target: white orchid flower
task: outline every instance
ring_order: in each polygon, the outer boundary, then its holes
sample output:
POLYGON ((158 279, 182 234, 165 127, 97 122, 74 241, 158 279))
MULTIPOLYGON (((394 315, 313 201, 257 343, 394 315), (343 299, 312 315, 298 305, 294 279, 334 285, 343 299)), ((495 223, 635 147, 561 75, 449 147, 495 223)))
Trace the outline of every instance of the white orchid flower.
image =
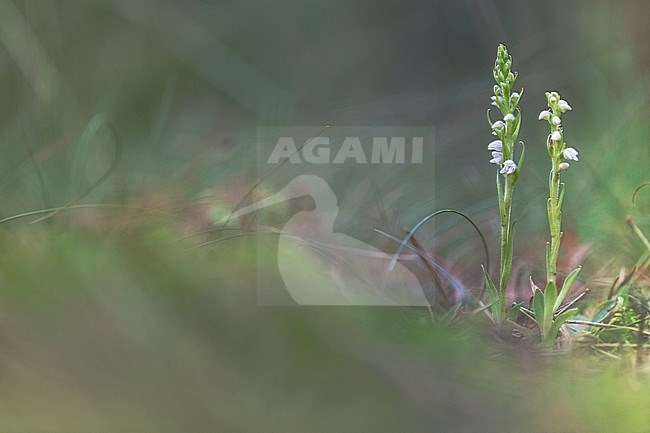
POLYGON ((557 130, 552 133, 551 138, 552 141, 561 141, 562 137, 561 133, 557 130))
POLYGON ((564 113, 567 111, 571 111, 572 109, 572 108, 568 103, 568 102, 562 99, 560 99, 560 100, 558 103, 558 108, 562 111, 560 112, 564 113))
POLYGON ((492 157, 493 157, 489 162, 493 164, 500 165, 504 162, 503 157, 503 153, 501 152, 495 151, 493 152, 492 153, 492 157))
POLYGON ((574 148, 570 147, 567 148, 563 150, 563 155, 564 159, 578 161, 578 152, 574 148))
POLYGON ((505 175, 514 173, 515 172, 517 168, 516 163, 513 163, 515 162, 511 160, 507 160, 503 163, 503 167, 500 171, 501 174, 505 174, 505 175))
POLYGON ((494 140, 488 145, 487 149, 491 151, 495 151, 500 152, 502 151, 502 141, 500 140, 494 140))

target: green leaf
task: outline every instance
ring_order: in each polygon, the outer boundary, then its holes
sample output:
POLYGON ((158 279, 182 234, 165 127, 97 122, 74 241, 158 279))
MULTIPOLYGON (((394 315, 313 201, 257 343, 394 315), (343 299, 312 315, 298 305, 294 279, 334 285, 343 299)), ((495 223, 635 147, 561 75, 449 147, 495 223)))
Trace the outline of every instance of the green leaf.
POLYGON ((554 311, 557 311, 560 307, 569 291, 570 287, 574 281, 581 270, 581 267, 579 266, 568 274, 563 283, 562 288, 555 302, 554 307, 554 311))
POLYGON ((602 322, 616 305, 618 300, 614 299, 611 299, 602 303, 598 310, 593 314, 591 321, 598 323, 602 322))
POLYGON ((535 335, 531 329, 527 328, 516 323, 510 320, 509 319, 508 324, 519 331, 527 339, 532 341, 535 340, 535 335))
POLYGON ((486 283, 488 295, 488 301, 491 303, 496 302, 499 300, 500 296, 498 290, 495 285, 491 280, 486 271, 484 269, 484 275, 486 279, 486 283))
POLYGON ((518 162, 516 171, 515 176, 515 180, 518 179, 518 176, 524 161, 525 151, 525 145, 523 141, 519 141, 519 142, 522 147, 522 151, 518 162))
POLYGON ((549 332, 547 338, 550 342, 554 341, 562 325, 568 320, 572 317, 578 312, 578 308, 574 308, 566 311, 560 314, 553 322, 549 332))
POLYGON ((546 260, 546 264, 547 270, 550 266, 551 262, 551 251, 550 242, 546 242, 546 255, 545 253, 546 260))
POLYGON ((545 328, 544 325, 544 296, 542 292, 537 288, 533 297, 532 307, 535 317, 535 319, 542 333, 545 328))
POLYGON ((490 117, 490 109, 488 108, 486 112, 487 120, 490 127, 491 128, 494 122, 493 123, 490 117))
POLYGON ((547 282, 544 293, 544 307, 545 319, 548 326, 552 322, 555 311, 554 306, 556 301, 558 297, 557 292, 557 288, 553 282, 547 282))
POLYGON ((514 320, 519 312, 520 309, 523 305, 523 301, 512 306, 505 314, 505 319, 508 320, 514 320))
POLYGON ((481 266, 483 271, 484 276, 488 294, 488 303, 492 306, 491 308, 493 317, 496 323, 502 323, 503 319, 503 313, 499 307, 500 294, 498 290, 494 284, 491 280, 484 266, 481 266))
POLYGON ((518 112, 515 118, 515 127, 512 136, 514 141, 516 139, 519 133, 521 124, 521 112, 518 108, 517 110, 518 112))

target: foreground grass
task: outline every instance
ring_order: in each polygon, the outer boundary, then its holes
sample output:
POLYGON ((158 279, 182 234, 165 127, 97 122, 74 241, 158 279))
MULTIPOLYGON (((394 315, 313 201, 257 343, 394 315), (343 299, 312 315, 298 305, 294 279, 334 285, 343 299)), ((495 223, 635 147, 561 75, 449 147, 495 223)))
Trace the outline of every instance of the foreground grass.
POLYGON ((487 344, 481 327, 439 328, 431 323, 426 312, 418 309, 256 307, 254 276, 250 271, 255 239, 245 237, 218 247, 188 250, 167 221, 153 222, 139 229, 102 232, 65 226, 58 221, 53 224, 27 227, 18 225, 0 232, 1 289, 0 294, 0 431, 133 431, 150 432, 205 431, 446 431, 529 432, 540 431, 611 432, 642 431, 647 422, 646 409, 650 403, 649 379, 630 368, 629 360, 603 361, 590 352, 577 351, 557 356, 487 344))

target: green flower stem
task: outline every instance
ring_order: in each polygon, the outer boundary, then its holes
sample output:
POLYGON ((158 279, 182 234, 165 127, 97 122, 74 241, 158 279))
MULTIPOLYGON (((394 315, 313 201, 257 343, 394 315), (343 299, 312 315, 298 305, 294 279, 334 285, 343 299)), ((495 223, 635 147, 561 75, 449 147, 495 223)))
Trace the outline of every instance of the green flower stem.
POLYGON ((557 262, 560 251, 560 242, 562 238, 560 214, 561 213, 558 202, 559 198, 560 179, 559 164, 557 158, 553 158, 553 165, 550 176, 551 180, 549 187, 549 204, 548 215, 549 228, 551 235, 550 253, 547 258, 546 269, 546 281, 553 284, 557 287, 556 277, 557 271, 557 262))
POLYGON ((557 265, 559 254, 561 239, 563 234, 561 230, 561 210, 559 201, 560 187, 560 170, 559 165, 562 160, 555 155, 552 159, 552 167, 550 175, 549 192, 549 205, 548 214, 551 239, 550 246, 550 254, 548 254, 546 266, 547 270, 547 283, 552 283, 557 287, 556 281, 557 265))
POLYGON ((501 216, 501 228, 500 269, 499 292, 500 293, 499 308, 500 311, 505 311, 506 301, 506 290, 510 275, 510 271, 512 263, 511 216, 511 203, 515 180, 514 175, 506 175, 504 189, 502 206, 500 206, 501 216))

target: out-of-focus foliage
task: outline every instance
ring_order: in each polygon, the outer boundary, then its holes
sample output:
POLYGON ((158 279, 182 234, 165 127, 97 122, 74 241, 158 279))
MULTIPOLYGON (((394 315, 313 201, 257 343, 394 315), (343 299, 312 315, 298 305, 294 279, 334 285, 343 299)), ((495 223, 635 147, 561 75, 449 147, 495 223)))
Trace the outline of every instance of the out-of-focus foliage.
MULTIPOLYGON (((530 296, 527 275, 543 272, 544 202, 546 170, 543 128, 534 118, 544 106, 544 91, 554 87, 576 108, 567 141, 581 152, 580 170, 567 172, 571 187, 564 210, 566 257, 579 257, 585 243, 593 243, 582 274, 595 275, 609 262, 631 266, 644 248, 625 224, 627 213, 648 233, 650 204, 646 191, 631 206, 633 189, 648 179, 647 16, 650 6, 642 2, 586 1, 514 2, 506 1, 230 1, 226 0, 0 1, 0 219, 32 211, 78 205, 109 205, 44 212, 0 223, 0 431, 192 432, 309 431, 520 431, 631 432, 647 429, 648 377, 630 374, 632 359, 604 364, 593 352, 553 359, 528 350, 495 353, 480 329, 440 329, 430 323, 427 311, 372 308, 256 308, 254 266, 274 267, 273 258, 258 255, 252 234, 196 248, 208 235, 180 238, 206 230, 248 192, 255 176, 255 126, 260 125, 434 125, 436 130, 435 184, 404 205, 392 204, 404 226, 439 208, 457 208, 474 217, 494 239, 493 168, 485 160, 485 107, 489 101, 494 48, 503 41, 517 59, 524 117, 520 137, 527 142, 527 174, 518 181, 518 196, 531 198, 516 204, 519 236, 537 247, 515 246, 516 269, 511 282, 521 297, 530 296)), ((450 268, 469 286, 480 286, 482 256, 478 239, 463 224, 444 219, 418 233, 422 243, 448 259, 450 268)), ((569 259, 557 267, 564 273, 578 264, 569 259)), ((603 295, 597 279, 592 296, 603 295)))

